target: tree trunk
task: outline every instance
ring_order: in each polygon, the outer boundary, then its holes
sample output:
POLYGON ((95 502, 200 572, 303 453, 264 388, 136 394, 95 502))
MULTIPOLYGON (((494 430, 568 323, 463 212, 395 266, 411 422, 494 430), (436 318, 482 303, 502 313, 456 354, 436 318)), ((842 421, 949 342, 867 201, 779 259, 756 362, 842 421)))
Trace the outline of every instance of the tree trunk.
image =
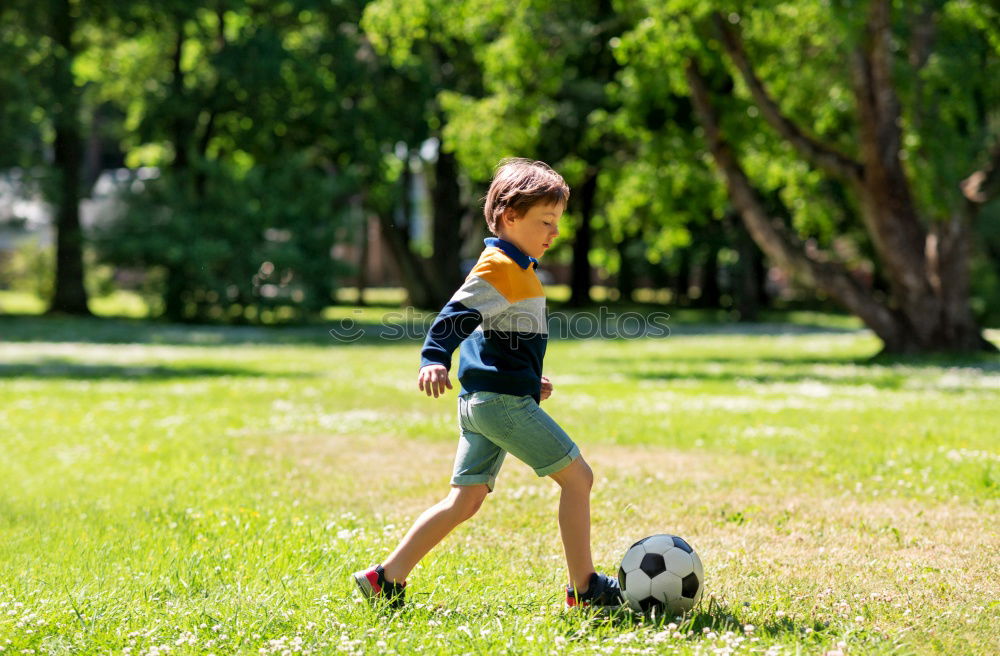
POLYGON ((398 212, 399 219, 394 226, 406 241, 407 247, 414 234, 414 211, 412 194, 414 177, 412 167, 410 151, 408 147, 403 162, 403 168, 401 176, 401 194, 399 198, 399 204, 395 211, 398 212))
POLYGON ((731 291, 734 298, 734 306, 741 322, 753 322, 758 320, 763 297, 763 263, 760 251, 744 229, 738 224, 739 218, 730 213, 727 216, 727 226, 731 226, 732 241, 736 246, 738 261, 731 291))
POLYGON ((433 210, 433 250, 432 271, 441 288, 455 290, 461 285, 462 277, 460 266, 460 243, 461 221, 464 211, 461 201, 461 192, 458 179, 458 166, 454 154, 439 149, 434 169, 434 177, 431 198, 433 210))
POLYGON ((719 274, 718 261, 719 247, 712 238, 704 250, 704 258, 701 269, 700 294, 697 305, 706 308, 719 308, 721 304, 721 293, 718 278, 719 274))
MULTIPOLYGON (((182 321, 186 319, 186 305, 184 294, 187 287, 185 272, 177 264, 167 267, 163 299, 164 303, 163 316, 172 321, 182 321)), ((177 112, 172 120, 171 127, 174 158, 171 164, 171 172, 176 175, 178 181, 185 185, 185 194, 191 193, 187 190, 187 176, 190 170, 190 158, 187 146, 190 135, 189 123, 182 112, 177 112)), ((171 94, 174 101, 181 102, 185 95, 183 71, 181 66, 184 43, 184 16, 178 12, 174 17, 174 48, 171 54, 171 94)))
POLYGON ((760 248, 784 269, 810 286, 823 290, 864 321, 887 345, 900 346, 905 340, 901 332, 903 328, 898 316, 874 300, 848 273, 843 267, 834 262, 820 261, 808 255, 802 242, 780 222, 768 216, 760 197, 740 166, 730 145, 723 137, 714 108, 710 102, 707 85, 694 60, 688 60, 687 75, 697 115, 705 131, 709 147, 727 185, 732 202, 739 212, 748 231, 760 248))
POLYGON ((357 267, 358 271, 356 278, 356 285, 358 293, 357 304, 361 306, 366 305, 365 296, 365 292, 368 282, 368 269, 370 257, 370 245, 369 232, 370 220, 367 214, 363 214, 363 218, 361 222, 361 231, 359 249, 359 254, 357 267))
POLYGON ((678 256, 677 269, 676 274, 672 276, 671 287, 672 295, 671 302, 675 305, 680 305, 687 302, 691 281, 691 256, 692 246, 681 247, 677 252, 678 256))
POLYGON ((617 248, 620 261, 618 275, 617 288, 619 295, 619 299, 626 302, 631 300, 636 287, 636 282, 635 267, 630 252, 630 248, 635 241, 635 238, 626 236, 618 243, 617 248))
MULTIPOLYGON (((174 49, 171 56, 171 96, 173 101, 180 102, 186 96, 182 66, 183 49, 185 37, 184 32, 184 17, 178 13, 175 17, 175 36, 174 49)), ((189 122, 182 111, 174 115, 171 127, 174 150, 174 157, 171 168, 176 172, 187 172, 190 161, 187 145, 191 131, 189 122)))
POLYGON ((693 60, 688 63, 687 74, 696 108, 714 157, 725 178, 732 199, 753 238, 775 262, 810 285, 823 290, 866 323, 883 341, 886 353, 996 350, 985 340, 972 317, 968 289, 969 219, 972 209, 928 230, 917 209, 900 156, 902 140, 900 107, 891 78, 892 60, 890 0, 871 0, 865 34, 851 60, 857 106, 860 162, 811 138, 783 114, 754 71, 737 28, 719 14, 712 15, 724 48, 738 70, 766 121, 812 165, 845 180, 858 194, 861 216, 890 289, 890 305, 882 304, 857 284, 843 266, 827 255, 807 254, 797 236, 769 217, 722 133, 705 82, 693 60))
POLYGON ((863 217, 880 260, 884 263, 892 294, 905 318, 906 339, 901 349, 908 352, 931 351, 973 351, 991 348, 973 319, 969 302, 968 267, 970 222, 960 212, 946 222, 933 223, 930 230, 925 229, 913 200, 908 179, 899 155, 902 143, 901 114, 891 77, 892 60, 890 3, 886 0, 872 0, 864 42, 853 57, 853 70, 858 109, 863 169, 859 192, 863 217))
POLYGON ((174 267, 169 267, 166 274, 164 298, 164 308, 163 313, 164 317, 172 321, 184 321, 187 317, 185 316, 186 304, 184 294, 186 287, 186 277, 184 273, 180 268, 174 267))
POLYGON ((55 273, 55 292, 49 312, 90 316, 84 284, 83 257, 82 253, 83 237, 79 216, 82 146, 79 112, 80 106, 80 93, 73 80, 72 65, 75 52, 73 41, 74 26, 69 0, 57 0, 52 20, 53 38, 57 44, 53 90, 59 100, 51 112, 55 129, 54 166, 57 183, 54 187, 57 235, 55 273))
POLYGON ((402 283, 407 292, 408 302, 415 307, 430 310, 439 310, 443 305, 442 297, 455 291, 443 292, 429 274, 419 257, 410 249, 408 232, 387 214, 379 211, 378 216, 382 234, 398 268, 402 283))
POLYGON ((597 171, 590 171, 587 176, 582 186, 579 194, 580 222, 575 235, 573 247, 573 256, 571 272, 571 293, 569 301, 569 306, 578 307, 588 305, 591 301, 590 293, 591 281, 591 269, 589 261, 589 254, 592 244, 592 233, 591 222, 597 188, 597 171))

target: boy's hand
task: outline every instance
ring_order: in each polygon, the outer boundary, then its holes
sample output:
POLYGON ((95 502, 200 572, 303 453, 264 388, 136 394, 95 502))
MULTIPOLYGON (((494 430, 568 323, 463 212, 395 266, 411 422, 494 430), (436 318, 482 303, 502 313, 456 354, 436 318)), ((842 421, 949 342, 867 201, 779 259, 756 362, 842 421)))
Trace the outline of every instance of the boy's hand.
POLYGON ((436 398, 444 394, 446 389, 452 389, 452 385, 450 382, 448 369, 442 365, 436 364, 424 366, 420 369, 418 377, 418 388, 429 396, 433 395, 436 398))
POLYGON ((541 376, 541 387, 540 400, 544 401, 552 395, 554 389, 552 384, 550 380, 545 376, 541 376))

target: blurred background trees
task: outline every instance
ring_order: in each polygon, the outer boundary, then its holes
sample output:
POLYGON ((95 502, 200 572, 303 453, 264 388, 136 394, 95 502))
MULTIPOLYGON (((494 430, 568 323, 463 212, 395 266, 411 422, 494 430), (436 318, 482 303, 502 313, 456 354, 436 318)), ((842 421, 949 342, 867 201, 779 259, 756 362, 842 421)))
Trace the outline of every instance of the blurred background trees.
POLYGON ((980 327, 1000 320, 1000 161, 1000 11, 988 0, 829 2, 825 1, 591 0, 586 2, 461 0, 218 0, 212 1, 8 0, 0 12, 0 286, 22 285, 27 275, 55 312, 87 313, 87 297, 125 286, 146 294, 152 313, 176 320, 265 321, 316 316, 339 299, 365 300, 365 288, 389 284, 404 288, 409 303, 434 310, 445 301, 482 245, 481 199, 496 162, 507 155, 541 158, 563 173, 573 190, 561 241, 543 265, 573 305, 587 306, 598 284, 603 300, 720 309, 733 319, 753 320, 766 308, 837 307, 860 317, 895 352, 984 349, 980 327))

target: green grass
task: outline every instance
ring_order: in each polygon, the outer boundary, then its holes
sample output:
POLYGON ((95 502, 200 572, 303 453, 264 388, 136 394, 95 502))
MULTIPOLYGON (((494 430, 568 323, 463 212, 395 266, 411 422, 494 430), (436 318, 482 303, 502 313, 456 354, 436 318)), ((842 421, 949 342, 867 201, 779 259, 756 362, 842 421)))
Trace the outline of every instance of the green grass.
POLYGON ((870 362, 877 340, 820 317, 743 329, 677 321, 666 339, 552 341, 545 366, 557 392, 544 406, 578 442, 598 477, 593 500, 593 546, 599 568, 613 571, 630 543, 652 532, 674 532, 690 540, 706 565, 707 595, 692 617, 656 622, 625 614, 608 617, 562 612, 560 591, 565 575, 556 523, 557 487, 511 459, 482 511, 435 550, 411 575, 408 608, 399 614, 374 611, 357 599, 347 574, 386 555, 420 511, 446 493, 455 439, 454 398, 429 400, 414 389, 419 339, 390 340, 389 330, 416 319, 404 316, 383 320, 385 310, 336 308, 323 325, 279 329, 178 326, 122 320, 0 318, 0 644, 4 653, 252 654, 315 653, 728 653, 992 654, 1000 640, 1000 441, 1000 359, 870 362), (326 331, 347 317, 365 332, 354 344, 336 343, 326 331))

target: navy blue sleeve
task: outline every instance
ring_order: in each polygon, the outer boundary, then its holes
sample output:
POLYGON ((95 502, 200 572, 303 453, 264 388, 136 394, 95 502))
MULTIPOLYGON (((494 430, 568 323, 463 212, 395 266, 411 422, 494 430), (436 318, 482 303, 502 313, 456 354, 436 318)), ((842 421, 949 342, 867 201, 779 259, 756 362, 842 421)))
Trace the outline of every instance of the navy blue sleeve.
POLYGON ((452 355, 462 341, 472 334, 482 322, 482 314, 477 310, 469 308, 460 302, 452 300, 448 303, 437 316, 430 329, 424 343, 421 353, 421 368, 430 364, 440 364, 450 369, 452 355))

